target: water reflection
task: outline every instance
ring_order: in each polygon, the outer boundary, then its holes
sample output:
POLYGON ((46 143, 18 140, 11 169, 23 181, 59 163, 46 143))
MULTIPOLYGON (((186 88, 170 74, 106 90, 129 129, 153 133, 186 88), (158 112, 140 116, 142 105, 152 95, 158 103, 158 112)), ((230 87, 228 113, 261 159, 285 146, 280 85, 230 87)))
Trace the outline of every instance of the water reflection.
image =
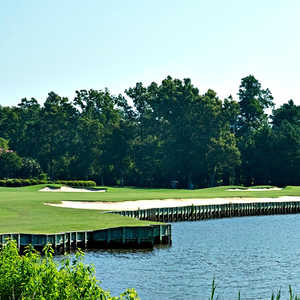
POLYGON ((132 254, 137 253, 149 253, 159 249, 167 249, 171 247, 171 245, 155 245, 154 247, 150 248, 138 248, 140 249, 132 248, 124 248, 120 249, 116 248, 108 249, 90 249, 85 253, 91 254, 92 252, 97 253, 109 253, 113 255, 124 254, 128 253, 132 254))

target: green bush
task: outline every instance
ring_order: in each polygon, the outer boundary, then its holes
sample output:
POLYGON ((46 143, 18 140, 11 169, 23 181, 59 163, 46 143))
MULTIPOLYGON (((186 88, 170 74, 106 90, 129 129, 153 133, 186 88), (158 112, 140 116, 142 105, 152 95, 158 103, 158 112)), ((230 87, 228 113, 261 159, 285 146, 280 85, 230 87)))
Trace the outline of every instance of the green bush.
POLYGON ((19 179, 15 179, 12 181, 12 185, 18 187, 22 186, 22 181, 19 179))
POLYGON ((52 255, 53 251, 49 246, 45 247, 43 256, 31 248, 27 248, 24 255, 19 254, 15 241, 8 241, 3 247, 0 253, 0 299, 21 299, 25 300, 34 299, 50 299, 54 300, 58 299, 71 300, 75 299, 92 300, 139 300, 135 289, 127 290, 118 297, 112 297, 109 292, 105 291, 99 286, 95 276, 95 272, 93 267, 85 265, 82 261, 83 253, 78 251, 73 260, 66 256, 64 260, 60 263, 55 262, 52 255))
POLYGON ((17 184, 17 183, 15 179, 8 179, 6 183, 6 186, 11 187, 19 186, 15 184, 17 184))
POLYGON ((17 187, 33 185, 42 184, 48 184, 53 183, 67 185, 73 187, 95 187, 96 183, 93 181, 88 181, 68 180, 58 180, 54 182, 41 179, 20 179, 12 178, 10 179, 4 179, 0 180, 0 186, 9 187, 17 187))
POLYGON ((30 185, 35 185, 39 184, 39 180, 35 179, 30 179, 30 185))
POLYGON ((59 180, 55 181, 56 184, 60 184, 67 185, 73 187, 94 187, 96 186, 96 182, 92 181, 89 180, 89 181, 70 180, 59 180))
POLYGON ((41 180, 45 181, 49 180, 48 179, 47 173, 41 173, 38 178, 41 180))
POLYGON ((34 179, 17 179, 13 178, 11 179, 4 179, 0 180, 0 186, 5 187, 17 187, 33 185, 42 184, 47 184, 48 182, 44 180, 34 179))

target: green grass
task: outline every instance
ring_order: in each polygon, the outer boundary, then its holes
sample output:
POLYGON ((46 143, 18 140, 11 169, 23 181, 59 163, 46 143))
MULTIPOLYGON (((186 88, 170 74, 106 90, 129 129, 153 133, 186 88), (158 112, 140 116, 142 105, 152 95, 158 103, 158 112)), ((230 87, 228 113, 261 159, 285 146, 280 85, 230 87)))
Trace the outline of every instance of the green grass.
POLYGON ((240 188, 236 186, 219 187, 195 190, 171 189, 149 189, 126 187, 122 188, 106 187, 108 192, 100 193, 63 193, 41 192, 38 191, 47 185, 38 185, 19 188, 0 188, 0 233, 12 233, 16 232, 25 233, 54 233, 68 231, 101 229, 122 226, 144 226, 152 223, 147 221, 141 221, 117 215, 108 214, 100 211, 92 210, 84 210, 46 206, 43 204, 46 202, 58 203, 62 201, 117 201, 155 199, 182 198, 212 198, 235 197, 269 197, 292 196, 300 196, 300 187, 287 187, 280 191, 232 191, 225 191, 230 188, 240 188))

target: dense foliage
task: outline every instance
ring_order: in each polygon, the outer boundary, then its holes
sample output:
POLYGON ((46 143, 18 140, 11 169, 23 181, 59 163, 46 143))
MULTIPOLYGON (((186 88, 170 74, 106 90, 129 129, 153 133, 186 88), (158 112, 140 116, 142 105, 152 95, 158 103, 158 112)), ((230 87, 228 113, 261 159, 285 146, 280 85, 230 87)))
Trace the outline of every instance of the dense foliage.
POLYGON ((3 187, 18 187, 34 185, 43 184, 54 184, 52 183, 58 184, 65 185, 73 187, 94 187, 96 186, 96 182, 92 181, 76 180, 68 180, 70 181, 62 180, 58 180, 54 182, 46 180, 31 178, 33 179, 21 179, 12 178, 8 179, 0 179, 0 186, 3 187))
POLYGON ((78 299, 93 300, 137 300, 139 299, 134 289, 126 291, 118 297, 112 297, 109 292, 105 291, 98 285, 98 281, 95 279, 93 267, 83 264, 82 259, 82 253, 78 251, 74 259, 67 257, 59 264, 54 261, 52 255, 52 249, 48 247, 45 248, 44 257, 29 247, 22 257, 18 252, 15 241, 10 241, 5 244, 0 252, 0 298, 4 300, 13 299, 42 299, 53 300, 57 299, 72 300, 78 299))
POLYGON ((34 185, 41 184, 45 184, 48 182, 44 180, 32 179, 19 179, 11 178, 9 179, 1 179, 0 182, 0 186, 3 187, 18 187, 34 185))
POLYGON ((40 105, 36 99, 24 99, 15 107, 0 107, 0 171, 0 178, 38 176, 43 172, 47 173, 50 179, 87 180, 91 179, 102 185, 131 185, 152 187, 176 185, 180 187, 200 187, 231 184, 258 185, 300 185, 300 106, 295 105, 292 100, 275 110, 272 95, 268 89, 263 89, 260 83, 253 75, 242 78, 237 101, 230 97, 222 101, 212 89, 201 95, 190 79, 179 80, 167 77, 160 85, 154 82, 146 87, 140 82, 125 91, 125 95, 113 96, 106 90, 81 90, 76 92, 76 97, 71 101, 50 91, 44 104, 40 105), (272 114, 268 116, 266 112, 272 110, 272 114))
POLYGON ((95 181, 87 180, 86 181, 82 180, 58 180, 54 183, 59 184, 67 185, 73 187, 94 187, 96 186, 96 182, 95 181))

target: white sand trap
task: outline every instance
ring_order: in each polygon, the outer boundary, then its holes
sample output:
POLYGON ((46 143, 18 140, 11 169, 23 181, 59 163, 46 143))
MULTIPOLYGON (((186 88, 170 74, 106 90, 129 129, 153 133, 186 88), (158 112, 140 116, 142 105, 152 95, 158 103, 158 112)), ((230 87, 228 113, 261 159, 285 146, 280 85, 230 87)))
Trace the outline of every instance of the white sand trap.
POLYGON ((66 186, 61 186, 63 187, 57 188, 46 187, 38 191, 45 192, 106 192, 106 190, 102 189, 94 189, 78 188, 74 188, 66 186))
POLYGON ((275 187, 273 188, 256 188, 240 189, 238 188, 228 189, 225 191, 245 191, 243 192, 252 191, 267 191, 282 190, 282 188, 275 187))
POLYGON ((157 208, 178 207, 194 205, 213 205, 235 203, 253 203, 276 202, 281 202, 300 201, 300 197, 285 196, 278 198, 226 198, 204 199, 177 199, 155 200, 141 200, 135 201, 113 202, 91 202, 63 201, 59 204, 45 203, 45 205, 49 205, 53 206, 69 208, 86 209, 99 210, 120 211, 133 210, 144 209, 157 208))

